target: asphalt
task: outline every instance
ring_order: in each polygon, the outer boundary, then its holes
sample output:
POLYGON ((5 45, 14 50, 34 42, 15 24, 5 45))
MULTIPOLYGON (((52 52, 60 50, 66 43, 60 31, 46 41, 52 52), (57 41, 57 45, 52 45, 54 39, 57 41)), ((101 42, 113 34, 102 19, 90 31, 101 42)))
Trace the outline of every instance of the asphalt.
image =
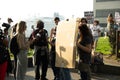
MULTIPOLYGON (((120 80, 120 76, 118 75, 110 75, 104 74, 92 73, 92 80, 120 80)), ((34 77, 35 73, 34 72, 34 67, 30 68, 28 68, 26 75, 26 76, 25 80, 35 80, 34 77)), ((72 80, 79 80, 80 78, 78 71, 74 70, 71 70, 71 74, 72 80)), ((47 77, 49 80, 53 80, 54 76, 51 68, 48 68, 47 75, 47 77)), ((14 74, 10 74, 8 77, 7 75, 5 80, 14 80, 13 75, 14 74)))

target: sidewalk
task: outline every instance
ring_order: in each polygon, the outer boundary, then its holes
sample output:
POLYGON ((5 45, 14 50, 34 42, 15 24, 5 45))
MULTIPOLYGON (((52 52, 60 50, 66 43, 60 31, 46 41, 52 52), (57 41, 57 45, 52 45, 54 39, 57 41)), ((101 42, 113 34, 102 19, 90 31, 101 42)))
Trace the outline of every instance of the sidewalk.
MULTIPOLYGON (((120 80, 120 76, 112 75, 98 74, 92 73, 92 80, 120 80)), ((35 80, 34 77, 35 73, 34 72, 34 68, 28 68, 26 75, 26 79, 24 80, 35 80)), ((80 78, 79 74, 75 71, 71 71, 72 80, 79 80, 80 78)), ((54 76, 53 75, 52 69, 50 68, 48 68, 47 77, 49 80, 53 80, 54 76)), ((14 80, 13 75, 14 74, 10 74, 10 75, 8 78, 7 76, 5 80, 14 80)))

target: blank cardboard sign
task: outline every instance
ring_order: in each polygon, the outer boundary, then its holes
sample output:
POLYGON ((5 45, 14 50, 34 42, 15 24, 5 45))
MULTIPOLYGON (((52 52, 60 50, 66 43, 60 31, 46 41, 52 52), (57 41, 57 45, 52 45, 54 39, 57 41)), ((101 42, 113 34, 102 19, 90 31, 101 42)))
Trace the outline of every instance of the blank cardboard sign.
POLYGON ((76 53, 76 46, 77 32, 76 20, 70 19, 72 20, 65 21, 67 20, 59 22, 58 26, 57 26, 56 41, 56 64, 55 62, 56 67, 71 68, 75 68, 76 53))

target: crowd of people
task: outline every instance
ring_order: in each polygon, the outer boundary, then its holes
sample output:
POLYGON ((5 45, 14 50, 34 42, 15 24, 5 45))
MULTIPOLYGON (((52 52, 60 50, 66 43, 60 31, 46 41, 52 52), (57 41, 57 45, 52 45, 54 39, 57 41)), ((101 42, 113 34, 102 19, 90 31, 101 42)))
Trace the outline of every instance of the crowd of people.
MULTIPOLYGON (((4 43, 6 49, 9 49, 10 42, 14 35, 15 36, 16 34, 17 38, 17 42, 19 46, 20 51, 16 54, 18 55, 14 55, 14 69, 13 71, 15 80, 25 80, 25 76, 27 69, 28 60, 27 59, 27 55, 29 48, 32 48, 34 50, 34 54, 35 72, 35 80, 49 80, 46 78, 49 62, 50 64, 54 74, 54 80, 72 80, 72 77, 71 77, 69 68, 65 68, 57 67, 55 66, 56 54, 56 45, 55 47, 56 37, 57 25, 59 24, 60 20, 60 18, 55 16, 54 21, 56 25, 56 26, 51 29, 51 32, 49 37, 48 32, 44 27, 44 23, 42 20, 38 20, 37 23, 36 28, 33 29, 33 31, 30 36, 29 39, 26 39, 25 33, 27 26, 25 21, 21 21, 17 23, 13 26, 9 25, 14 21, 10 18, 8 18, 8 23, 5 23, 1 26, 5 26, 4 31, 1 31, 0 34, 1 42, 4 43), (3 36, 4 33, 4 38, 3 36), (49 46, 50 44, 50 48, 49 46)), ((78 36, 76 41, 77 51, 77 52, 79 56, 79 65, 78 70, 80 70, 80 76, 82 80, 91 80, 91 72, 90 68, 91 60, 91 54, 92 50, 95 51, 97 44, 98 39, 100 35, 100 27, 99 22, 98 20, 94 20, 93 24, 95 24, 91 27, 88 27, 87 24, 87 20, 86 18, 82 18, 78 20, 78 36)), ((0 64, 0 80, 5 80, 5 78, 8 66, 9 66, 10 54, 8 55, 9 59, 0 64)), ((9 75, 9 71, 8 69, 8 73, 9 75)))

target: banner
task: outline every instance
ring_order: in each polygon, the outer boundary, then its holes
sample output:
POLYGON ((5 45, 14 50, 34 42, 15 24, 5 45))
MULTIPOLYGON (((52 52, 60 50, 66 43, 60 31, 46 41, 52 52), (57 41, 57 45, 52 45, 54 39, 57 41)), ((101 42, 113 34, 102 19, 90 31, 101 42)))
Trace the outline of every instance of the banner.
POLYGON ((115 19, 116 23, 120 23, 120 13, 119 12, 115 12, 115 19))

